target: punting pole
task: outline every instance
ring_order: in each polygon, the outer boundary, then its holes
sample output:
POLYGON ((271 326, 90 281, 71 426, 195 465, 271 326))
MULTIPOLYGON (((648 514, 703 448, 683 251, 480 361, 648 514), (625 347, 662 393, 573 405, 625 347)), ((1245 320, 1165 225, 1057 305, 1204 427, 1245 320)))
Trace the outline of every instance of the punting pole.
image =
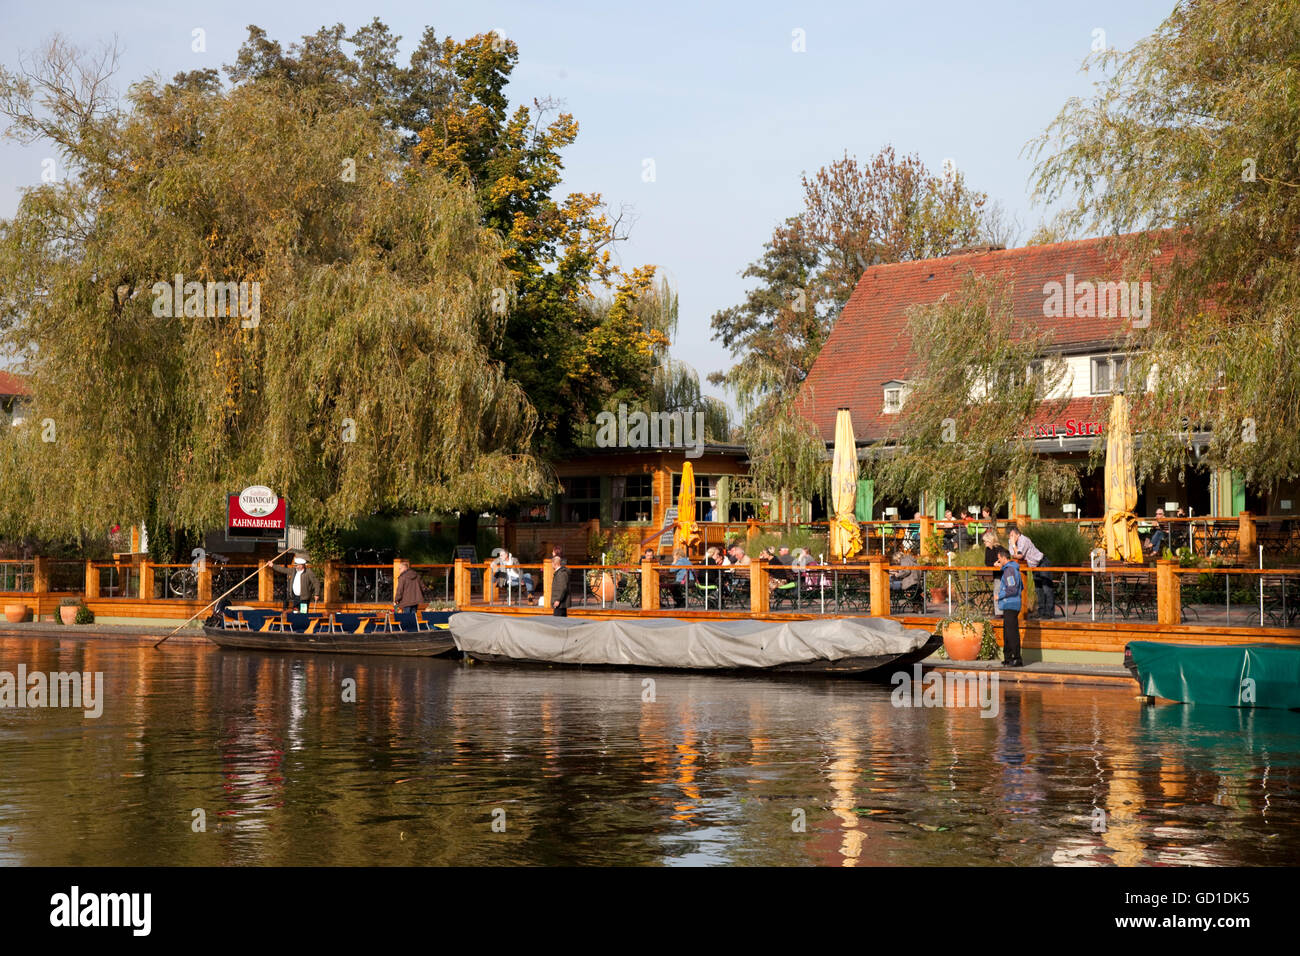
MULTIPOLYGON (((197 612, 154 645, 155 649, 196 618, 239 587, 248 580, 258 574, 263 566, 259 565, 255 570, 197 612)), ((267 563, 272 564, 281 557, 296 549, 286 548, 267 563)))

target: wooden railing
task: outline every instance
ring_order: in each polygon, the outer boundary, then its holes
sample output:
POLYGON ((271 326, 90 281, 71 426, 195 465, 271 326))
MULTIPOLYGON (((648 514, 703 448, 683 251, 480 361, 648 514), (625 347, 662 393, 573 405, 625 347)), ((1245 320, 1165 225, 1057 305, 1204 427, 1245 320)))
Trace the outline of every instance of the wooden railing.
MULTIPOLYGON (((1245 511, 1237 516, 1166 517, 1158 520, 1166 534, 1159 551, 1167 548, 1174 553, 1185 546, 1196 556, 1220 558, 1227 561, 1254 562, 1262 546, 1265 557, 1300 556, 1300 516, 1284 515, 1257 516, 1245 511)), ((948 521, 927 516, 917 519, 885 519, 856 522, 862 537, 864 554, 888 554, 909 538, 928 551, 936 535, 948 550, 974 546, 986 529, 1002 530, 1011 520, 1021 524, 1071 524, 1096 545, 1103 544, 1104 517, 1032 518, 1026 515, 986 520, 962 515, 948 521)), ((762 534, 782 536, 790 532, 809 534, 821 540, 820 558, 829 558, 825 544, 830 522, 764 522, 750 520, 742 522, 696 522, 702 549, 747 540, 762 534)), ((1157 518, 1138 516, 1138 529, 1145 542, 1156 529, 1157 518)))

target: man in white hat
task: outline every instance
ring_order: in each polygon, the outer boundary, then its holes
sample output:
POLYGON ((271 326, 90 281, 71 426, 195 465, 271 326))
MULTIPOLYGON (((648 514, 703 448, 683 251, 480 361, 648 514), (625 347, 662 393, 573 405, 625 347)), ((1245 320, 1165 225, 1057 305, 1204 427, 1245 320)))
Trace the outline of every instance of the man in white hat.
POLYGON ((288 576, 285 598, 285 607, 306 614, 310 604, 320 598, 322 591, 319 579, 308 566, 305 552, 295 552, 292 564, 284 567, 268 563, 274 572, 288 576))

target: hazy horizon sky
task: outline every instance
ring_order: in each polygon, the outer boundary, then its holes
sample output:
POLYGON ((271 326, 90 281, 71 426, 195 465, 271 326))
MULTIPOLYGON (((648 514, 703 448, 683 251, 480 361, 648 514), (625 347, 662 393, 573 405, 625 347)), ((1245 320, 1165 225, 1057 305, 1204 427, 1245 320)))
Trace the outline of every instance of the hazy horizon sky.
MULTIPOLYGON (((437 3, 229 2, 34 3, 0 0, 0 60, 9 70, 56 32, 87 48, 116 37, 122 51, 116 90, 153 72, 167 80, 180 71, 231 64, 252 23, 285 46, 326 25, 342 22, 350 32, 379 16, 397 36, 403 66, 427 25, 458 39, 496 29, 518 44, 520 57, 507 92, 512 105, 554 96, 579 122, 578 140, 566 151, 564 191, 598 192, 613 209, 627 203, 635 217, 631 239, 616 248, 624 267, 654 262, 680 293, 680 325, 673 352, 705 376, 732 363, 708 331, 711 314, 741 301, 748 285, 739 275, 761 252, 775 225, 801 208, 800 178, 848 152, 865 161, 889 143, 901 154, 915 152, 935 171, 952 158, 974 189, 984 190, 1021 221, 1024 241, 1044 215, 1030 204, 1031 157, 1021 152, 1071 97, 1088 95, 1094 78, 1079 72, 1101 29, 1108 46, 1126 49, 1154 30, 1173 8, 1172 0, 1096 0, 1085 5, 941 2, 915 5, 873 2, 612 5, 587 2, 543 4, 511 0, 486 0, 470 5, 437 3), (194 29, 205 30, 206 52, 192 51, 194 29), (646 159, 654 161, 654 182, 643 181, 646 159)), ((0 218, 12 216, 23 188, 39 183, 47 147, 0 141, 0 218)))

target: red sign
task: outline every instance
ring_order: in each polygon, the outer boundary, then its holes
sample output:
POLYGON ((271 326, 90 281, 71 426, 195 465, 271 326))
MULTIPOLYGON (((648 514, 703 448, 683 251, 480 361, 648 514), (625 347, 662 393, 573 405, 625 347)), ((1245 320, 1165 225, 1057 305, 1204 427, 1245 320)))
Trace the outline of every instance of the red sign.
MULTIPOLYGON (((278 540, 286 537, 288 528, 286 499, 278 498, 275 504, 264 514, 250 514, 241 504, 241 494, 230 494, 228 498, 228 510, 227 537, 232 538, 278 540)), ((258 507, 251 510, 263 510, 258 507)))
POLYGON ((1071 418, 1066 420, 1065 424, 1049 423, 1032 425, 1028 430, 1029 437, 1042 438, 1073 437, 1088 437, 1101 435, 1104 431, 1105 422, 1079 420, 1071 418))

